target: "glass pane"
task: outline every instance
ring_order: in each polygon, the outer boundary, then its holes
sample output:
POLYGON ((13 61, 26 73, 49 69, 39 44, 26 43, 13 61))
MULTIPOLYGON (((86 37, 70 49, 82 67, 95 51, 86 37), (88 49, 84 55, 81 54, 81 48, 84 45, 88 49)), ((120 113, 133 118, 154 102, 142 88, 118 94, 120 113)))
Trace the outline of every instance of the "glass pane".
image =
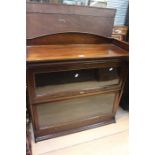
POLYGON ((39 124, 40 128, 45 128, 51 126, 49 127, 55 126, 61 123, 65 123, 73 121, 75 123, 79 121, 80 120, 87 119, 95 116, 107 114, 112 113, 113 103, 115 99, 115 93, 111 93, 109 94, 103 94, 91 96, 82 97, 70 100, 56 102, 38 105, 37 108, 39 124))
POLYGON ((61 93, 75 92, 85 91, 89 90, 102 88, 108 86, 116 84, 119 84, 119 68, 111 68, 113 67, 109 68, 91 69, 86 69, 70 71, 54 72, 46 73, 42 73, 36 74, 35 78, 36 84, 36 95, 38 96, 49 95, 53 94, 57 95, 61 93))

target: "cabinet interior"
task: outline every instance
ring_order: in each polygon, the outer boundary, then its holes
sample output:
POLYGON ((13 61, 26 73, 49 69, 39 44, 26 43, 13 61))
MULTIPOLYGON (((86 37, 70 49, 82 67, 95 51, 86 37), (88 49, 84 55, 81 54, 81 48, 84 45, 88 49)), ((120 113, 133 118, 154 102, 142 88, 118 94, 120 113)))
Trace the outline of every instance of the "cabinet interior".
POLYGON ((41 96, 53 94, 58 95, 62 93, 68 93, 76 91, 82 93, 82 91, 89 90, 104 88, 105 87, 119 84, 120 74, 120 67, 108 67, 106 68, 84 69, 78 70, 65 71, 57 72, 39 73, 35 74, 35 90, 36 96, 41 96))

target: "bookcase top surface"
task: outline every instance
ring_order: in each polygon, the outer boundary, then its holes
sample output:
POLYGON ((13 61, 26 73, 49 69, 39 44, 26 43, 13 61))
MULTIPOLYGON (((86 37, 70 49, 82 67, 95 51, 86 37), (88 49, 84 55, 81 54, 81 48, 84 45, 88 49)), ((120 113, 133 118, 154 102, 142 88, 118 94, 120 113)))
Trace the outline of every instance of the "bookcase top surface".
POLYGON ((111 58, 124 57, 128 57, 128 51, 117 46, 113 44, 69 44, 65 45, 41 45, 31 46, 27 46, 27 59, 26 57, 27 62, 33 62, 50 61, 69 60, 87 59, 96 58, 111 58))

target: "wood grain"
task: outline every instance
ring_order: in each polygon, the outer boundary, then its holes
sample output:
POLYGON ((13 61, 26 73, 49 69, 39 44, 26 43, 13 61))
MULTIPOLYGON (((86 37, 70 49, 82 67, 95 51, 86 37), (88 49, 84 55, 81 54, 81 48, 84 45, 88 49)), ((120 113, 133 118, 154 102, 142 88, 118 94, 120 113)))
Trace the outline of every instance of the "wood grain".
POLYGON ((126 57, 128 56, 128 52, 114 45, 110 44, 102 44, 98 45, 94 44, 95 45, 83 44, 80 44, 76 45, 53 45, 43 46, 45 45, 39 46, 31 46, 27 47, 27 62, 45 61, 60 60, 66 60, 88 58, 103 58, 122 57, 126 57))
POLYGON ((73 32, 70 32, 66 33, 59 33, 51 35, 47 35, 31 39, 27 39, 27 44, 28 46, 37 45, 58 45, 62 44, 60 45, 71 44, 92 44, 107 43, 111 43, 112 41, 112 39, 97 35, 86 33, 79 33, 73 32))
POLYGON ((46 35, 48 35, 65 32, 81 32, 90 33, 103 36, 110 37, 112 33, 113 24, 114 22, 114 18, 116 10, 114 9, 101 8, 97 8, 81 6, 60 5, 47 3, 45 4, 31 3, 27 3, 27 39, 30 39, 46 35))

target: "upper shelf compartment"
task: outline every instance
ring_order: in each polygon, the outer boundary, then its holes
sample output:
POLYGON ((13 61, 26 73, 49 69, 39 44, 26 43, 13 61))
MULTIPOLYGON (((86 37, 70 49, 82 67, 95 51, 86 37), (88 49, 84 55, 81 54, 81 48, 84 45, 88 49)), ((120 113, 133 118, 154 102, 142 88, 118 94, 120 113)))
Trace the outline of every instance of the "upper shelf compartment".
POLYGON ((102 8, 98 8, 79 6, 58 5, 52 4, 47 4, 27 3, 27 30, 26 34, 27 42, 27 63, 36 62, 41 62, 63 60, 88 59, 93 58, 101 58, 124 57, 128 57, 128 48, 126 44, 115 41, 108 37, 111 37, 115 14, 116 10, 114 9, 102 8))
POLYGON ((82 6, 57 5, 53 4, 46 4, 28 3, 27 6, 27 63, 36 62, 42 62, 64 60, 86 59, 99 58, 128 57, 128 45, 110 38, 111 37, 115 14, 116 10, 114 9, 86 7, 82 6))

